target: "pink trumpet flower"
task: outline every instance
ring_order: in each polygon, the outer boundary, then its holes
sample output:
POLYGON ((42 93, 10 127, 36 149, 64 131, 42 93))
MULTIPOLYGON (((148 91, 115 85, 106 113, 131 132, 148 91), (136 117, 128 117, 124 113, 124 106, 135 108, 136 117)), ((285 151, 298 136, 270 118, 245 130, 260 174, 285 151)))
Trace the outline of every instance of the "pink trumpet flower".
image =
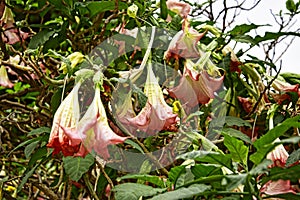
MULTIPOLYGON (((191 10, 191 6, 188 4, 184 2, 181 2, 177 0, 169 0, 165 3, 167 4, 167 8, 173 12, 174 12, 179 15, 183 18, 187 18, 187 17, 191 10)), ((171 21, 171 17, 169 16, 168 15, 167 21, 171 21)))
POLYGON ((104 159, 108 159, 110 156, 108 150, 108 145, 117 144, 123 143, 128 137, 122 137, 113 132, 108 123, 106 112, 101 100, 100 93, 100 86, 96 86, 95 92, 95 96, 90 106, 82 118, 79 122, 76 129, 66 129, 66 134, 71 138, 82 141, 83 146, 84 144, 84 150, 83 148, 78 152, 77 156, 85 156, 89 152, 93 150, 104 159))
POLYGON ((147 77, 144 89, 144 93, 148 98, 147 102, 144 108, 140 112, 137 116, 131 118, 129 117, 122 120, 124 124, 130 125, 150 135, 152 135, 162 130, 167 130, 178 122, 178 118, 177 114, 174 114, 172 108, 165 102, 163 94, 158 82, 153 72, 151 65, 147 67, 148 69, 147 77))
POLYGON ((199 58, 200 54, 198 49, 197 46, 198 41, 202 38, 205 33, 200 34, 200 33, 191 27, 190 28, 189 24, 187 20, 183 23, 183 30, 179 31, 174 37, 170 43, 168 49, 165 54, 165 56, 164 56, 167 61, 171 59, 172 58, 179 59, 180 57, 193 59, 194 58, 199 58))
POLYGON ((187 60, 184 68, 183 75, 180 80, 179 84, 175 87, 170 89, 169 92, 172 97, 177 98, 181 100, 183 104, 189 107, 194 107, 199 103, 204 104, 208 103, 210 100, 214 98, 214 92, 218 90, 222 85, 224 77, 224 73, 219 77, 214 77, 210 76, 206 70, 199 71, 195 69, 195 65, 191 60, 187 60))
POLYGON ((28 33, 26 33, 16 28, 14 24, 15 23, 11 9, 6 6, 5 6, 3 14, 0 20, 0 25, 4 30, 4 31, 1 35, 3 43, 4 42, 10 44, 14 44, 20 41, 21 39, 24 40, 28 37, 28 33))
MULTIPOLYGON (((292 186, 290 182, 290 180, 280 180, 282 179, 275 181, 268 181, 260 190, 261 192, 269 195, 273 195, 287 193, 296 193, 292 186)), ((267 159, 269 159, 273 161, 273 164, 268 167, 285 167, 286 161, 289 155, 282 144, 280 144, 272 151, 267 155, 267 159)))
POLYGON ((1 86, 6 87, 12 88, 14 86, 13 82, 12 84, 8 77, 6 69, 4 66, 1 66, 0 71, 0 84, 1 86))
POLYGON ((78 97, 78 91, 81 84, 77 83, 70 93, 68 95, 60 105, 55 114, 51 131, 47 147, 54 148, 53 155, 57 154, 62 151, 64 156, 72 156, 76 154, 82 147, 80 138, 72 137, 66 134, 66 129, 71 129, 75 128, 78 122, 80 115, 78 97))

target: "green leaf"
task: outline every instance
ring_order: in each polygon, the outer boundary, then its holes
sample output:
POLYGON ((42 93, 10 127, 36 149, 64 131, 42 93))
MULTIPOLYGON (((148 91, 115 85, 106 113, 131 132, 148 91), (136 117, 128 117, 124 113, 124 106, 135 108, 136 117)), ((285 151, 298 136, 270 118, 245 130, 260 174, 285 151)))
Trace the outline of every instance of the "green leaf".
POLYGON ((35 141, 31 143, 25 147, 24 152, 26 159, 28 159, 34 150, 38 145, 40 143, 39 139, 38 141, 35 141))
POLYGON ((270 169, 270 173, 267 177, 263 178, 263 182, 265 183, 269 181, 269 180, 276 181, 280 179, 283 180, 289 180, 297 182, 300 178, 300 165, 296 165, 288 168, 274 167, 270 169))
POLYGON ((64 157, 63 160, 64 165, 63 165, 66 172, 70 177, 73 180, 77 182, 82 176, 82 175, 88 171, 90 167, 94 162, 94 157, 90 154, 88 154, 85 158, 79 157, 74 157, 68 156, 70 157, 64 157))
POLYGON ((36 129, 35 129, 29 132, 27 136, 38 135, 42 134, 43 133, 50 133, 51 132, 51 128, 47 127, 41 127, 36 129))
MULTIPOLYGON (((44 157, 48 155, 48 150, 46 146, 44 146, 42 147, 37 149, 35 153, 33 154, 32 155, 28 163, 29 168, 30 167, 34 165, 32 164, 34 164, 39 160, 44 157)), ((53 149, 50 150, 53 151, 53 149)))
POLYGON ((166 187, 166 185, 165 181, 161 178, 160 177, 146 174, 130 174, 123 176, 119 178, 118 177, 118 181, 126 179, 136 179, 146 181, 154 184, 162 188, 166 187))
POLYGON ((237 36, 236 36, 232 39, 234 40, 241 43, 248 43, 252 46, 258 45, 257 44, 257 42, 249 35, 239 35, 237 36))
POLYGON ((43 136, 41 136, 39 137, 30 139, 23 142, 16 147, 12 150, 11 150, 7 156, 7 157, 14 151, 28 144, 33 143, 33 142, 42 140, 43 136))
POLYGON ((139 200, 141 196, 145 197, 152 196, 158 193, 164 192, 167 189, 163 188, 153 188, 153 187, 140 184, 136 183, 126 183, 115 186, 112 190, 114 193, 115 191, 115 199, 118 200, 139 200))
MULTIPOLYGON (((91 17, 92 17, 98 14, 103 12, 115 10, 116 6, 115 8, 116 4, 115 1, 90 1, 86 3, 86 5, 90 12, 91 17)), ((128 7, 126 3, 118 1, 118 10, 125 9, 128 7)))
POLYGON ((259 36, 259 35, 254 38, 255 44, 255 45, 261 42, 269 40, 276 40, 281 37, 284 36, 295 36, 299 37, 300 35, 300 33, 294 32, 266 32, 264 36, 259 36))
POLYGON ((248 143, 251 144, 252 144, 252 142, 249 136, 248 136, 240 131, 237 130, 232 128, 223 128, 222 131, 222 135, 229 135, 229 136, 237 138, 243 140, 243 141, 248 143))
POLYGON ((168 14, 168 9, 166 4, 166 0, 160 0, 160 14, 161 18, 165 20, 167 18, 168 14))
POLYGON ((295 194, 291 193, 285 193, 285 194, 269 195, 268 195, 263 199, 279 199, 294 200, 298 200, 300 199, 300 195, 299 193, 295 194))
POLYGON ((235 26, 230 32, 229 30, 229 34, 233 35, 231 36, 244 35, 246 33, 250 32, 251 30, 256 29, 261 26, 266 26, 264 25, 257 25, 252 23, 250 24, 244 24, 235 26))
POLYGON ((279 124, 277 126, 270 130, 264 135, 254 142, 253 144, 258 150, 266 145, 267 145, 271 144, 274 140, 281 136, 289 129, 293 127, 295 127, 300 128, 300 122, 299 124, 300 116, 299 114, 298 116, 291 118, 290 118, 279 124))
POLYGON ((41 163, 39 163, 35 165, 32 169, 28 170, 30 168, 26 168, 28 169, 24 172, 25 175, 22 179, 20 184, 18 185, 17 192, 20 192, 22 189, 25 183, 27 182, 28 178, 32 176, 34 172, 40 164, 41 163))
POLYGON ((186 188, 183 188, 183 187, 173 191, 168 192, 155 196, 150 200, 176 200, 186 198, 191 198, 204 192, 211 189, 211 186, 202 184, 194 184, 186 188))
POLYGON ((226 135, 225 134, 224 140, 224 144, 228 149, 231 155, 232 155, 232 159, 233 161, 241 163, 245 165, 245 166, 247 165, 248 151, 248 147, 244 145, 244 142, 237 139, 233 137, 226 135))
POLYGON ((225 123, 229 126, 245 126, 252 127, 250 123, 240 118, 231 116, 226 116, 225 121, 225 123))
POLYGON ((124 143, 127 144, 131 145, 133 147, 143 154, 144 154, 144 152, 142 148, 136 143, 133 141, 129 139, 126 139, 124 143))
POLYGON ((220 170, 220 167, 217 167, 213 165, 201 164, 196 164, 196 165, 191 167, 191 172, 194 174, 195 178, 205 177, 209 176, 214 173, 218 170, 220 170))
POLYGON ((207 162, 211 164, 219 164, 219 165, 227 167, 228 169, 232 169, 231 157, 227 154, 222 154, 218 152, 213 152, 198 150, 200 151, 194 151, 186 153, 177 157, 177 159, 185 159, 183 160, 189 159, 193 159, 197 161, 203 162, 207 162))
POLYGON ((185 166, 181 165, 182 166, 178 166, 171 168, 171 169, 168 175, 170 181, 174 184, 175 184, 179 176, 183 173, 185 173, 185 166))
POLYGON ((257 176, 266 172, 267 170, 269 165, 273 164, 273 161, 266 159, 264 160, 255 167, 250 170, 249 174, 251 174, 253 176, 257 176))
POLYGON ((50 38, 51 37, 56 33, 59 31, 57 30, 50 30, 46 29, 48 30, 43 30, 35 35, 35 36, 32 37, 29 43, 28 48, 31 49, 35 49, 45 44, 50 38))
POLYGON ((286 167, 291 165, 300 160, 300 149, 299 149, 295 151, 290 154, 286 162, 286 167))
POLYGON ((286 6, 287 10, 288 10, 292 13, 294 13, 296 10, 296 6, 294 1, 292 0, 287 0, 286 2, 286 6))
POLYGON ((225 185, 226 185, 226 189, 229 191, 231 191, 241 185, 245 185, 245 181, 246 181, 248 175, 246 174, 239 174, 237 175, 226 175, 222 181, 222 184, 225 185))

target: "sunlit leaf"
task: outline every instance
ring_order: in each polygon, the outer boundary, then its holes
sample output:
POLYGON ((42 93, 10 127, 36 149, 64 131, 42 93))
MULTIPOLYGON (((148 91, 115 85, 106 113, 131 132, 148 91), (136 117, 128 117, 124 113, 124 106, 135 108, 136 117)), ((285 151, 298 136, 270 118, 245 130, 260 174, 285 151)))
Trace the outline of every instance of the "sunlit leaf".
POLYGON ((236 162, 243 163, 241 164, 247 165, 248 152, 248 148, 245 144, 244 146, 244 142, 233 137, 231 137, 227 135, 225 135, 224 140, 224 144, 228 149, 229 151, 232 156, 232 160, 236 162))

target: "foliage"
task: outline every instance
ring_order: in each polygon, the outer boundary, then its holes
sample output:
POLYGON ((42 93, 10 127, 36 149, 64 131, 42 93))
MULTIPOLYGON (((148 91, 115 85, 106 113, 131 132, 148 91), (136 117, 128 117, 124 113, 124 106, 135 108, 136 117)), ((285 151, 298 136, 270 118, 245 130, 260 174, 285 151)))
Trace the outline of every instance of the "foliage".
POLYGON ((300 36, 299 30, 293 30, 292 24, 300 12, 300 1, 286 0, 286 7, 275 17, 279 29, 275 31, 273 26, 262 35, 253 36, 253 32, 270 26, 261 24, 241 24, 231 27, 238 12, 243 13, 259 5, 259 0, 249 9, 244 8, 244 1, 233 6, 227 6, 228 1, 223 1, 224 8, 217 16, 211 9, 213 5, 221 1, 204 1, 200 3, 175 2, 171 0, 151 1, 115 1, 33 0, 29 1, 7 0, 0 3, 1 48, 0 99, 0 149, 1 153, 0 184, 0 199, 111 199, 122 200, 160 199, 259 199, 275 197, 289 199, 298 199, 300 194, 299 185, 300 136, 299 132, 300 74, 280 73, 281 66, 276 63, 275 50, 277 44, 291 38, 300 36), (248 54, 249 50, 263 45, 266 49, 265 60, 248 54), (245 43, 248 49, 237 49, 238 44, 245 43), (234 16, 230 20, 229 13, 234 16))

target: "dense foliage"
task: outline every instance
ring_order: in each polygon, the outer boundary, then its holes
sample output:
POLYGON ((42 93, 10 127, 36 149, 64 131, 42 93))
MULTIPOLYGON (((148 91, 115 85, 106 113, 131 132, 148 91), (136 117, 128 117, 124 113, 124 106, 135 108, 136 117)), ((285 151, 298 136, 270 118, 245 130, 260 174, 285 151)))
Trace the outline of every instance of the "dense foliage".
POLYGON ((264 25, 251 23, 232 26, 239 14, 260 5, 260 0, 254 2, 249 8, 245 7, 245 1, 238 1, 232 6, 226 1, 204 1, 200 4, 174 0, 148 1, 135 0, 127 1, 19 0, 2 0, 0 4, 1 47, 0 90, 0 149, 1 153, 0 182, 0 199, 115 199, 120 200, 159 199, 261 199, 269 198, 300 199, 300 155, 299 74, 280 73, 281 67, 276 49, 277 45, 291 38, 300 36, 299 30, 294 30, 292 26, 300 12, 300 1, 288 0, 281 12, 275 15, 278 30, 272 27, 262 35, 252 35, 264 25), (264 48, 266 53, 259 58, 247 53, 254 47, 264 48), (213 6, 220 2, 224 5, 220 13, 213 13, 213 6), (238 49, 241 43, 247 48, 238 49))

